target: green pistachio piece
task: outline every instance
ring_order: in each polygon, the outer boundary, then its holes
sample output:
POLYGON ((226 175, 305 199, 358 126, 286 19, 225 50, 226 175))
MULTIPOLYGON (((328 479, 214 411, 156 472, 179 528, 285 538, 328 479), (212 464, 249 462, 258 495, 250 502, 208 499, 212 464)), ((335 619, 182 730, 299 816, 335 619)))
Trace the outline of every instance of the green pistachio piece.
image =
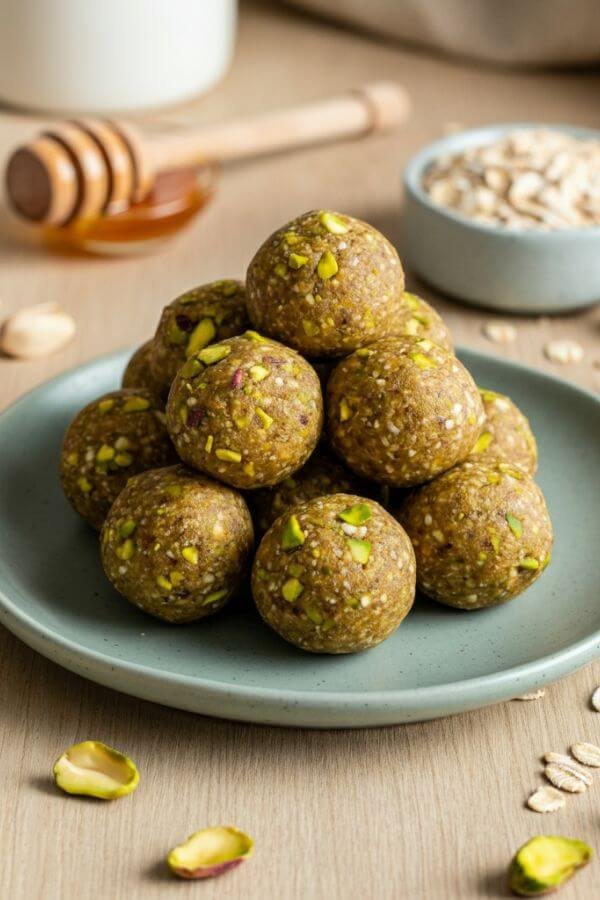
POLYGON ((127 561, 134 555, 135 551, 135 546, 133 540, 130 538, 126 538, 123 542, 116 550, 116 555, 122 560, 127 561))
POLYGON ((197 565, 199 557, 197 548, 193 546, 184 546, 181 551, 181 557, 189 563, 193 565, 197 565))
POLYGON ((211 365, 216 363, 228 356, 231 352, 231 346, 222 344, 216 344, 204 348, 197 354, 197 358, 206 365, 211 365))
POLYGON ((171 591, 173 586, 171 581, 162 574, 156 578, 156 582, 159 587, 167 591, 171 591))
POLYGON ((499 552, 501 542, 498 534, 490 532, 490 541, 495 553, 499 552))
POLYGON ((115 457, 115 463, 120 467, 124 468, 130 466, 133 462, 133 454, 126 452, 120 452, 115 457))
POLYGON ((103 444, 98 450, 96 454, 96 460, 101 463, 108 462, 114 459, 115 455, 115 449, 107 444, 103 444))
POLYGON ((371 542, 364 540, 353 538, 347 538, 346 541, 353 559, 358 563, 365 566, 369 561, 371 550, 371 542))
POLYGON ((174 569, 171 572, 169 577, 171 582, 174 587, 177 587, 184 579, 184 575, 179 571, 174 569))
POLYGON ((180 484, 172 484, 165 487, 165 493, 171 497, 174 498, 181 496, 183 489, 180 484))
POLYGON ((123 538, 127 538, 131 536, 134 532, 137 526, 136 521, 132 519, 128 519, 121 524, 118 529, 119 535, 123 538))
POLYGON ((177 324, 176 320, 172 320, 169 324, 166 334, 167 342, 172 345, 180 345, 185 343, 187 335, 177 324))
POLYGON ((193 356, 208 345, 215 337, 217 333, 215 324, 211 318, 203 318, 195 327, 190 336, 186 350, 186 355, 188 358, 193 356))
POLYGON ((346 606, 351 607, 349 608, 355 609, 359 607, 359 602, 358 598, 351 597, 347 597, 345 601, 346 606))
POLYGON ((229 591, 225 588, 213 592, 208 594, 204 599, 202 605, 208 605, 215 602, 221 600, 228 595, 229 591))
POLYGON ((285 278, 287 274, 288 270, 287 266, 283 262, 279 262, 274 266, 274 270, 275 274, 281 278, 285 278))
POLYGON ((490 390, 478 388, 480 395, 485 402, 490 403, 502 396, 502 395, 490 390))
POLYGON ((212 435, 208 435, 206 439, 205 445, 205 449, 204 447, 206 453, 210 453, 212 450, 213 445, 214 441, 214 436, 212 435))
POLYGON ((593 849, 584 842, 559 836, 543 835, 534 837, 521 846, 511 862, 508 873, 509 887, 516 893, 522 896, 538 896, 554 891, 571 878, 578 869, 586 865, 593 858, 593 849))
POLYGON ((109 411, 114 407, 115 403, 115 398, 105 398, 98 403, 98 408, 100 412, 104 414, 109 411))
POLYGON ((271 343, 268 339, 264 337, 257 332, 253 330, 247 330, 243 336, 248 339, 260 343, 271 343))
POLYGON ((130 449, 131 444, 128 438, 122 435, 117 438, 114 443, 115 449, 119 451, 126 450, 130 449))
POLYGON ((283 239, 288 246, 294 246, 301 241, 301 237, 292 231, 288 231, 283 235, 283 239))
POLYGON ((485 451, 489 447, 493 440, 493 433, 485 431, 479 436, 473 448, 472 453, 480 453, 485 451))
POLYGON ((192 378, 194 377, 204 370, 204 368, 198 359, 192 358, 187 360, 180 370, 182 376, 186 378, 192 378))
POLYGON ((283 585, 281 591, 283 598, 290 603, 294 603, 301 595, 304 589, 300 581, 296 577, 288 578, 283 585))
POLYGON ((297 563, 293 563, 289 565, 288 570, 289 574, 294 577, 299 578, 304 574, 305 570, 304 566, 297 563))
POLYGON ((77 465, 78 461, 78 455, 76 452, 72 452, 67 455, 66 460, 68 464, 68 465, 73 466, 77 465))
POLYGON ((322 624, 324 618, 320 611, 314 607, 305 607, 305 612, 310 621, 317 625, 317 626, 322 624))
POLYGON ((222 295, 225 297, 230 297, 237 293, 238 289, 238 285, 235 281, 231 280, 224 280, 222 287, 222 295))
POLYGON ((145 398, 137 396, 133 396, 126 400, 122 408, 124 413, 146 411, 150 406, 150 401, 145 398))
POLYGON ((409 292, 404 291, 402 295, 402 299, 409 307, 413 311, 419 310, 420 305, 419 298, 415 295, 409 292))
POLYGON ((269 429, 273 423, 273 418, 269 415, 262 409, 260 407, 256 407, 255 411, 257 416, 261 421, 265 429, 269 429))
POLYGON ((438 367, 437 363, 429 357, 419 351, 415 351, 410 353, 410 357, 420 370, 425 370, 430 369, 438 367))
POLYGON ((259 382, 265 379, 270 373, 269 369, 261 365, 254 365, 250 367, 250 373, 251 377, 254 381, 259 382))
POLYGON ((498 465, 498 469, 504 474, 506 474, 513 478, 517 480, 523 480, 523 472, 519 469, 514 467, 509 464, 500 462, 498 465))
POLYGON ((338 518, 347 523, 356 526, 360 526, 370 519, 372 514, 369 505, 366 503, 357 503, 343 510, 338 514, 338 518))
POLYGON ((92 491, 92 486, 88 479, 84 476, 78 478, 77 483, 78 486, 83 493, 88 493, 92 491))
POLYGON ((549 551, 542 562, 541 567, 543 571, 547 566, 548 566, 551 561, 551 554, 549 551))
POLYGON ((506 513, 505 518, 509 527, 512 532, 517 538, 521 538, 523 533, 523 527, 521 521, 517 518, 511 513, 506 513))
POLYGON ((242 455, 240 452, 224 448, 217 448, 215 451, 215 455, 219 460, 237 463, 241 463, 242 455))
POLYGON ((319 327, 315 323, 305 318, 302 322, 303 330, 307 336, 314 336, 319 333, 319 327))
POLYGON ((339 407, 340 421, 344 422, 348 420, 352 417, 352 411, 350 406, 346 398, 342 398, 340 402, 339 407))
POLYGON ((301 527, 298 519, 295 515, 291 515, 286 522, 281 535, 281 546, 284 551, 294 550, 305 542, 306 536, 301 527))
POLYGON ((329 280, 338 273, 338 264, 334 256, 328 249, 322 255, 317 266, 317 273, 322 280, 329 280))
POLYGON ((540 563, 536 558, 532 557, 524 557, 518 562, 519 568, 530 570, 536 570, 540 567, 540 563))
POLYGON ((367 358, 371 356, 375 351, 369 348, 360 348, 355 351, 355 356, 362 358, 367 358))
POLYGON ((330 233, 338 235, 346 234, 349 230, 348 228, 339 216, 331 212, 324 211, 320 213, 319 219, 321 223, 326 229, 330 233))
POLYGON ((292 252, 288 258, 288 264, 290 268, 297 270, 309 263, 309 258, 303 255, 292 252))

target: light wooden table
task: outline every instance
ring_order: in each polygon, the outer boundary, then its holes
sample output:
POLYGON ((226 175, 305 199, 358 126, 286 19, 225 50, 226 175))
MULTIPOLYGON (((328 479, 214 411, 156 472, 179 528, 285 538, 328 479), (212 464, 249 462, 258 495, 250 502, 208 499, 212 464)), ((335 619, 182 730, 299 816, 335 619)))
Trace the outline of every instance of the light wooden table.
MULTIPOLYGON (((323 732, 274 729, 210 720, 146 703, 93 685, 51 664, 3 631, 0 635, 0 846, 0 895, 8 900, 121 900, 191 896, 279 900, 409 900, 505 897, 504 871, 514 849, 535 832, 555 832, 586 839, 600 851, 599 786, 570 801, 562 812, 543 818, 524 809, 524 798, 541 781, 538 755, 549 749, 563 750, 577 738, 600 743, 600 716, 589 709, 588 697, 600 680, 600 663, 552 687, 543 700, 531 703, 512 702, 455 718, 414 725, 364 731, 323 732), (110 805, 65 798, 55 791, 49 777, 53 760, 71 742, 92 737, 126 750, 139 764, 143 780, 135 796, 110 805), (221 880, 196 886, 172 882, 162 863, 165 851, 198 827, 218 822, 239 824, 257 839, 256 858, 221 880)), ((227 172, 212 208, 185 234, 156 255, 143 259, 101 260, 51 257, 6 241, 0 248, 0 295, 4 314, 22 305, 56 299, 74 313, 79 325, 76 341, 59 355, 37 362, 0 361, 0 399, 2 406, 53 374, 102 353, 139 342, 150 335, 161 307, 181 290, 216 277, 241 275, 258 242, 277 225, 305 209, 327 205, 364 217, 395 237, 401 167, 408 156, 451 122, 472 125, 500 120, 540 120, 597 126, 600 72, 521 74, 468 66, 385 45, 276 9, 255 5, 243 11, 237 61, 223 85, 203 102, 157 117, 162 120, 206 119, 322 96, 372 78, 395 77, 408 85, 416 104, 413 120, 401 135, 256 162, 227 172)), ((458 341, 557 372, 543 357, 542 346, 551 336, 574 336, 587 348, 584 361, 559 372, 589 389, 599 385, 599 319, 594 311, 559 319, 517 319, 518 341, 506 348, 490 345, 479 330, 489 314, 438 301, 458 341)), ((600 894, 600 860, 565 889, 564 898, 587 900, 600 894)), ((0 118, 1 153, 35 125, 8 112, 0 118)))

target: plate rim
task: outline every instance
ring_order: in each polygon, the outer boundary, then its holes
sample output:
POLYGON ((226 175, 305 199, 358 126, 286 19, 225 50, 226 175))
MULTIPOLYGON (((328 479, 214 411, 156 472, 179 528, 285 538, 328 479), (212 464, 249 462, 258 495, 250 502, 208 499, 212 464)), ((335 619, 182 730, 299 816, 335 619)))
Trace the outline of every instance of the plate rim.
MULTIPOLYGON (((343 721, 338 727, 358 727, 402 721, 402 716, 411 711, 419 711, 417 718, 422 720, 507 700, 529 689, 565 676, 600 656, 600 628, 564 648, 525 663, 488 674, 442 684, 387 690, 319 691, 251 686, 163 670, 84 647, 46 626, 20 607, 9 593, 11 584, 0 569, 0 609, 3 613, 2 621, 11 632, 42 655, 70 670, 128 694, 143 695, 127 686, 117 688, 107 671, 140 679, 152 688, 152 684, 184 687, 209 699, 237 698, 242 701, 252 700, 267 711, 282 703, 291 706, 289 724, 301 719, 300 707, 315 712, 341 711, 368 719, 364 723, 343 721), (87 676, 82 669, 87 663, 100 669, 87 676), (441 706, 450 707, 449 712, 435 712, 441 706)), ((545 371, 472 348, 460 346, 456 350, 458 356, 469 355, 484 363, 490 361, 585 397, 600 411, 600 398, 594 392, 545 371)), ((61 383, 100 364, 115 365, 126 361, 129 348, 108 354, 102 354, 82 364, 76 365, 33 387, 0 413, 0 426, 38 391, 61 383)), ((242 708, 235 714, 227 712, 221 717, 274 722, 255 708, 250 708, 245 716, 242 708)), ((189 704, 180 704, 180 708, 193 709, 189 704)), ((152 699, 151 690, 143 699, 152 699)), ((326 727, 336 727, 336 722, 330 722, 326 727)), ((170 705, 178 706, 175 697, 170 705)), ((207 715, 219 715, 211 710, 207 715)))

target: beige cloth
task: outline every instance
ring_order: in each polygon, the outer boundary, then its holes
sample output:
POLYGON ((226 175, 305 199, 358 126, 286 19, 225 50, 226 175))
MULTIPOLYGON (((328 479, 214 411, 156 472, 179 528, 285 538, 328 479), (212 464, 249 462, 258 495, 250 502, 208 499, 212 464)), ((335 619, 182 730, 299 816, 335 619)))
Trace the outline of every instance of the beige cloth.
POLYGON ((303 0, 288 0, 292 5, 389 37, 441 50, 447 53, 474 58, 482 61, 513 65, 578 65, 600 61, 600 5, 598 0, 366 0, 303 0))

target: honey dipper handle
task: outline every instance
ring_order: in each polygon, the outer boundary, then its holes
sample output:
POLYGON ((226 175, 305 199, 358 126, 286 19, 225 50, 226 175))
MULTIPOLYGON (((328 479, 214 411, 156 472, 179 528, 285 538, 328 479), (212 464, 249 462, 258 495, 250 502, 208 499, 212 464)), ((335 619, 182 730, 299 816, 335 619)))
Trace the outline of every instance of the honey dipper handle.
POLYGON ((246 118, 157 138, 145 138, 145 153, 151 166, 155 171, 197 164, 207 159, 226 162, 346 137, 359 136, 395 128, 408 119, 410 108, 409 96, 400 85, 392 82, 376 82, 339 96, 307 105, 246 118))

